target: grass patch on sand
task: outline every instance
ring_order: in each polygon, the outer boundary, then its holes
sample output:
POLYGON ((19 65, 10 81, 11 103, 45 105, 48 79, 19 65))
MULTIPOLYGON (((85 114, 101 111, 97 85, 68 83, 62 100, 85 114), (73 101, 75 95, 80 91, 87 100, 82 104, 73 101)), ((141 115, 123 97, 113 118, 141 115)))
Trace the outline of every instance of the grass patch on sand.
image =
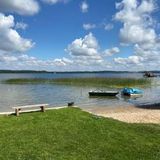
POLYGON ((87 86, 104 87, 135 87, 133 86, 143 87, 150 86, 151 84, 151 80, 149 79, 142 78, 138 79, 128 78, 68 78, 50 79, 31 79, 25 78, 27 79, 9 79, 5 81, 5 83, 10 84, 57 84, 70 85, 87 86))
POLYGON ((84 160, 133 160, 137 159, 146 160, 159 160, 160 154, 160 125, 146 124, 129 124, 110 119, 95 116, 75 108, 66 108, 68 109, 55 110, 51 110, 44 113, 38 112, 21 114, 19 117, 13 116, 0 116, 0 129, 1 133, 0 140, 0 160, 8 160, 10 159, 15 160, 19 159, 22 160, 84 160))

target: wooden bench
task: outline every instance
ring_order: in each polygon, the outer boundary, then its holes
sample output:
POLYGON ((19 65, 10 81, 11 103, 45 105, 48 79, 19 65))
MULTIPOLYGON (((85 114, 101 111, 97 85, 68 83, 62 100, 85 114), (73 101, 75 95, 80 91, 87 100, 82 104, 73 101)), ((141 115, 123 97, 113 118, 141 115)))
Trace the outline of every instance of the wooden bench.
MULTIPOLYGON (((21 109, 35 108, 41 108, 39 109, 43 112, 45 112, 45 106, 48 106, 48 104, 38 104, 34 105, 30 105, 22 106, 13 107, 14 110, 15 108, 15 112, 16 116, 19 116, 19 111, 23 110, 21 109)), ((29 110, 32 111, 34 110, 29 110)))

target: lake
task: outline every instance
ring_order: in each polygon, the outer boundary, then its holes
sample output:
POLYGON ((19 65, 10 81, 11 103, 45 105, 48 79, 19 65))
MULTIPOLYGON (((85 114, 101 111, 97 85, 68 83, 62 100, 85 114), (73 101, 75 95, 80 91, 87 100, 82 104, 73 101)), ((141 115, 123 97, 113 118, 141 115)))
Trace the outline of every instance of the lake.
MULTIPOLYGON (((52 84, 29 84, 31 85, 25 84, 21 85, 7 84, 0 83, 0 111, 12 111, 12 106, 23 105, 36 104, 43 103, 47 103, 51 106, 63 106, 68 104, 66 103, 73 101, 77 105, 82 108, 87 107, 109 107, 128 106, 131 104, 141 104, 160 103, 159 94, 160 96, 160 78, 152 78, 153 86, 144 89, 144 95, 139 98, 126 98, 120 95, 116 97, 106 98, 107 97, 95 98, 90 98, 88 94, 89 90, 102 89, 104 88, 89 87, 77 86, 62 85, 52 84)), ((124 73, 106 72, 104 73, 48 73, 26 73, 24 74, 20 73, 8 74, 10 73, 0 74, 0 81, 7 79, 14 78, 54 78, 87 77, 114 77, 121 78, 125 77, 130 78, 142 78, 144 74, 140 73, 124 73)))

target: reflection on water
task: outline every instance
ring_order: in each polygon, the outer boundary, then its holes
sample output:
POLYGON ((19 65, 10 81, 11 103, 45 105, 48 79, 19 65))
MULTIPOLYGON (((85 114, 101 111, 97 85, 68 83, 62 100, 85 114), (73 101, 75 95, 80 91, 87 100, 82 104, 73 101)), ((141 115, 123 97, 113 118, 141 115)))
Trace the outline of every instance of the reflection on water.
MULTIPOLYGON (((160 93, 160 82, 159 78, 153 78, 153 86, 149 88, 143 89, 144 93, 142 97, 136 97, 132 98, 121 96, 121 93, 115 97, 89 97, 88 91, 92 90, 96 90, 98 88, 90 87, 82 87, 63 85, 57 85, 53 84, 51 85, 47 84, 33 85, 16 85, 0 84, 0 111, 10 111, 13 106, 22 105, 34 104, 41 103, 47 103, 53 106, 61 106, 65 105, 69 102, 73 101, 77 105, 82 107, 99 107, 97 106, 105 107, 109 107, 128 106, 132 103, 137 105, 142 104, 159 103, 160 101, 159 97, 160 93)), ((97 74, 86 74, 31 74, 0 74, 0 80, 12 78, 50 78, 73 77, 106 77, 110 76, 111 77, 130 77, 134 75, 123 74, 119 74, 113 75, 111 73, 105 74, 101 73, 97 74)), ((138 73, 138 77, 143 76, 138 73)), ((98 89, 104 89, 103 87, 98 89)))

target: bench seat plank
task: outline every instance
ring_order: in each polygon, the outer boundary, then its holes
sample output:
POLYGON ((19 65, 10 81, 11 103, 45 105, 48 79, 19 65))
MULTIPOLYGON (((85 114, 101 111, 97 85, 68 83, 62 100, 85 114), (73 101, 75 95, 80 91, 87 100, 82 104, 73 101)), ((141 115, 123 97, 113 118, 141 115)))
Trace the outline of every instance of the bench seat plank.
POLYGON ((27 108, 39 107, 44 106, 48 106, 50 104, 37 104, 35 105, 29 105, 23 106, 11 107, 14 109, 19 109, 22 108, 20 109, 27 108))

